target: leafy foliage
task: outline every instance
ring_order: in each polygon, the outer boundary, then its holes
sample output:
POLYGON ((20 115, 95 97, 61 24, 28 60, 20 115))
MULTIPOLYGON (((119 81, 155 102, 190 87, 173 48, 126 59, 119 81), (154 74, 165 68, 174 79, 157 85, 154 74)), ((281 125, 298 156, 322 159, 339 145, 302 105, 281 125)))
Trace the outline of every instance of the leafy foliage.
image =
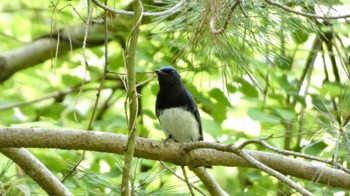
MULTIPOLYGON (((137 57, 137 76, 140 104, 138 119, 139 136, 163 140, 164 135, 154 114, 155 97, 158 87, 152 70, 165 65, 173 65, 180 71, 186 87, 190 90, 200 109, 206 140, 224 143, 234 143, 253 138, 269 138, 268 142, 277 147, 335 160, 340 164, 349 166, 350 141, 349 136, 350 100, 349 73, 349 19, 326 20, 303 17, 269 4, 265 1, 244 1, 232 11, 231 7, 235 1, 188 1, 180 11, 174 15, 146 18, 141 28, 137 57)), ((0 86, 0 126, 53 127, 76 129, 86 129, 92 119, 92 130, 127 134, 127 120, 125 116, 125 73, 123 51, 130 32, 131 20, 128 16, 111 16, 110 20, 116 20, 122 25, 109 29, 111 33, 108 45, 108 73, 104 72, 105 54, 103 45, 86 48, 84 57, 82 49, 77 49, 57 58, 52 54, 51 59, 27 69, 19 71, 0 86), (100 102, 94 107, 98 85, 105 73, 107 79, 99 95, 100 102), (95 110, 95 119, 90 118, 95 110)), ((85 24, 87 5, 85 1, 51 1, 38 0, 34 2, 5 0, 0 3, 0 49, 5 53, 61 29, 80 24, 85 24)), ((119 191, 121 172, 120 158, 114 155, 88 152, 78 171, 64 183, 75 194, 112 194, 119 191)), ((254 169, 213 167, 212 173, 229 194, 267 195, 282 192, 290 195, 292 190, 281 188, 274 178, 254 169)), ((140 160, 135 166, 134 187, 137 195, 187 194, 187 186, 159 164, 152 161, 140 160)), ((37 149, 31 151, 61 180, 81 158, 80 152, 37 149)), ((14 165, 8 166, 2 157, 0 163, 4 168, 0 176, 0 194, 16 194, 41 193, 33 181, 24 176, 14 177, 17 172, 14 165)), ((303 1, 296 0, 285 3, 289 8, 312 13, 332 13, 335 5, 350 6, 341 1, 317 0, 303 1)), ((166 9, 178 1, 169 0, 163 2, 143 1, 147 10, 166 9)), ((312 190, 316 195, 325 189, 317 184, 294 179, 312 190)), ((101 21, 103 11, 91 3, 94 21, 101 21)), ((88 35, 97 40, 104 37, 103 31, 88 35)), ((128 9, 128 5, 123 2, 114 2, 116 7, 128 9)), ((341 192, 344 190, 329 189, 329 193, 341 192)), ((179 168, 173 168, 177 173, 179 168)), ((255 149, 260 147, 248 146, 255 149)))

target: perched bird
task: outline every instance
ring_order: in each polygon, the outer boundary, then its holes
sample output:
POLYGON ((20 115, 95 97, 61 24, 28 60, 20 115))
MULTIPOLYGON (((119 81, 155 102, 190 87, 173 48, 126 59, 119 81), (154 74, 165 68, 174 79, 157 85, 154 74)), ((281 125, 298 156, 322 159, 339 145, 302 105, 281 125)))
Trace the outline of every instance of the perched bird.
POLYGON ((181 80, 179 73, 172 67, 168 66, 154 71, 158 76, 158 80, 160 89, 157 95, 156 104, 156 116, 158 117, 160 124, 164 131, 168 140, 172 140, 176 142, 185 142, 198 141, 203 140, 202 128, 200 116, 198 109, 194 101, 192 96, 189 91, 185 88, 181 80))

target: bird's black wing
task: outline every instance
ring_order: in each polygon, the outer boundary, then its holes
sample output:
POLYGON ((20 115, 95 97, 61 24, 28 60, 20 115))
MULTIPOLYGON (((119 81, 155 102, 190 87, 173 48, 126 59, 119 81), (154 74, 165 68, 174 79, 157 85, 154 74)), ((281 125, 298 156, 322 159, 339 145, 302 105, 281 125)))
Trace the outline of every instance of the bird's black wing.
POLYGON ((161 112, 163 108, 161 109, 159 108, 160 102, 161 101, 159 97, 157 96, 155 109, 157 118, 159 118, 159 117, 161 114, 161 112))
POLYGON ((191 112, 195 117, 198 123, 199 130, 200 134, 200 139, 198 140, 203 140, 203 136, 201 120, 199 112, 195 102, 194 101, 193 97, 192 96, 189 91, 186 90, 186 95, 188 99, 187 108, 187 110, 191 112))

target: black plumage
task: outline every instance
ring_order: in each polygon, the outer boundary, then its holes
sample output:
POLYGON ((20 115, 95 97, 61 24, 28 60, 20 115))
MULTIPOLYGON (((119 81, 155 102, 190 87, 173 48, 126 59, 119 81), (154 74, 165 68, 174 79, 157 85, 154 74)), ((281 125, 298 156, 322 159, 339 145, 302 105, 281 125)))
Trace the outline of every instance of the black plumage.
POLYGON ((158 118, 162 127, 168 138, 166 139, 171 139, 177 142, 183 142, 198 141, 203 140, 202 126, 199 112, 197 107, 192 96, 189 91, 185 88, 178 73, 174 68, 170 67, 164 67, 159 70, 155 71, 158 76, 159 85, 160 87, 159 91, 157 95, 156 104, 156 115, 158 118))

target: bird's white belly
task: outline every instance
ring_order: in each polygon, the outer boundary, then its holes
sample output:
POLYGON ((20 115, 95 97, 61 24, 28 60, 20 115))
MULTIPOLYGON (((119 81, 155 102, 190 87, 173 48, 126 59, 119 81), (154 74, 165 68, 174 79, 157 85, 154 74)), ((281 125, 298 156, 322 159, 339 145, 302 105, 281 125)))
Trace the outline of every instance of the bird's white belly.
POLYGON ((162 127, 168 139, 170 135, 170 137, 179 142, 185 142, 198 141, 200 137, 199 128, 199 126, 193 114, 183 108, 172 108, 168 109, 165 109, 159 117, 159 120, 162 127))

